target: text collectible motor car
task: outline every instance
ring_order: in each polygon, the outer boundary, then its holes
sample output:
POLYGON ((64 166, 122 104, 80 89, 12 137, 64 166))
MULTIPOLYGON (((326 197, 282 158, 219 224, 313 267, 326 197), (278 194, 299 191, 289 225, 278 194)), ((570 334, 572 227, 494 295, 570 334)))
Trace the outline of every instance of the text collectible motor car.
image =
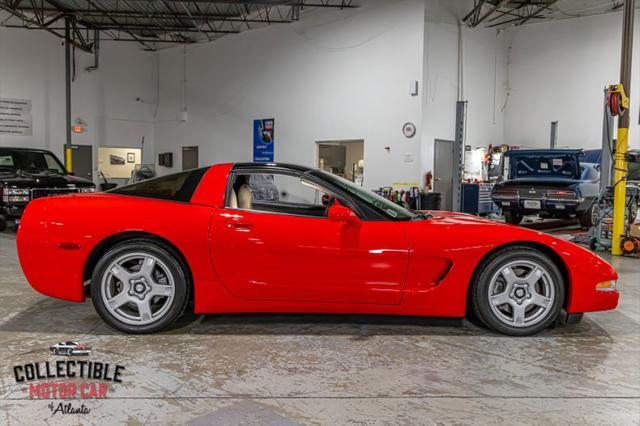
POLYGON ((83 302, 88 291, 99 315, 112 327, 128 333, 147 333, 161 330, 179 318, 192 298, 196 313, 269 312, 390 314, 461 318, 472 311, 488 328, 510 335, 526 335, 542 331, 557 320, 562 310, 578 320, 584 312, 614 309, 618 304, 617 273, 610 265, 586 249, 543 233, 502 224, 461 213, 409 211, 346 180, 320 170, 291 165, 245 163, 216 165, 157 178, 97 194, 79 194, 35 200, 27 207, 16 239, 20 261, 31 287, 47 295, 68 301, 83 302), (266 182, 277 191, 269 197, 255 198, 252 182, 266 182))
POLYGON ((55 195, 80 192, 95 192, 95 186, 91 181, 71 175, 65 169, 61 162, 50 151, 22 148, 0 148, 0 232, 5 229, 9 221, 19 220, 26 205, 33 199, 55 195))

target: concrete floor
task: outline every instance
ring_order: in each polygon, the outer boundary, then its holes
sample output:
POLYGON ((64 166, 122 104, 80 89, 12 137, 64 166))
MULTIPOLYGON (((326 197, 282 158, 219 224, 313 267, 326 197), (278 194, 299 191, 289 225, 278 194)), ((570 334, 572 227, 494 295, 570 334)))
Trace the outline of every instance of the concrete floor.
POLYGON ((321 424, 640 424, 640 259, 617 258, 612 261, 621 275, 622 301, 617 311, 586 315, 579 325, 552 329, 531 338, 511 338, 495 335, 467 321, 458 324, 431 320, 348 316, 226 315, 188 316, 179 327, 159 335, 129 336, 113 332, 100 321, 90 303, 74 304, 48 298, 33 292, 24 279, 17 261, 13 233, 0 235, 0 356, 2 360, 0 396, 0 424, 150 424, 270 424, 274 425, 321 424), (93 347, 92 361, 100 360, 126 366, 123 383, 113 386, 107 400, 72 401, 75 407, 83 403, 92 411, 84 415, 52 415, 47 401, 29 400, 27 387, 14 383, 13 365, 63 358, 49 355, 48 346, 63 340, 77 340, 93 347))

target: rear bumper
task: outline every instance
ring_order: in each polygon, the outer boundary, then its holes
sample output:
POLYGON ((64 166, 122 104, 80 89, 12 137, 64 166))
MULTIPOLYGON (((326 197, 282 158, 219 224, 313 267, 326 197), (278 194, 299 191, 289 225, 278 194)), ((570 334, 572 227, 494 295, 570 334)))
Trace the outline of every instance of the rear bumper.
POLYGON ((580 214, 587 210, 591 202, 582 198, 575 200, 545 199, 536 199, 528 200, 517 198, 513 198, 493 197, 492 200, 497 206, 504 210, 510 210, 519 211, 525 214, 532 214, 547 213, 551 215, 575 215, 580 214), (539 207, 533 207, 528 203, 524 203, 532 201, 539 203, 539 207))
POLYGON ((36 200, 31 202, 22 217, 16 240, 20 264, 27 280, 33 289, 48 296, 60 299, 77 302, 83 302, 85 298, 82 282, 82 268, 77 265, 86 258, 83 253, 71 251, 65 251, 56 245, 51 238, 51 230, 47 228, 47 221, 34 219, 38 217, 46 217, 44 203, 40 203, 36 200))

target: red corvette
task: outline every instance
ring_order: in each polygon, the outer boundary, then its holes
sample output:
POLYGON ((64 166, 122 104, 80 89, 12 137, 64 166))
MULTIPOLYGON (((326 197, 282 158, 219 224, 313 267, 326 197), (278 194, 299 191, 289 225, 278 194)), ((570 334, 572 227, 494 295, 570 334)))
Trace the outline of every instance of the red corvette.
POLYGON ((457 317, 473 312, 488 328, 510 335, 528 335, 544 329, 556 321, 563 310, 578 320, 583 312, 614 309, 618 304, 617 273, 607 262, 581 247, 546 234, 457 213, 409 211, 350 182, 320 170, 282 164, 220 164, 145 181, 99 194, 73 195, 34 200, 25 211, 17 238, 20 262, 31 286, 43 294, 70 301, 83 302, 88 292, 99 315, 112 327, 128 333, 148 333, 163 329, 178 318, 192 299, 196 313, 260 312, 353 313, 457 317))

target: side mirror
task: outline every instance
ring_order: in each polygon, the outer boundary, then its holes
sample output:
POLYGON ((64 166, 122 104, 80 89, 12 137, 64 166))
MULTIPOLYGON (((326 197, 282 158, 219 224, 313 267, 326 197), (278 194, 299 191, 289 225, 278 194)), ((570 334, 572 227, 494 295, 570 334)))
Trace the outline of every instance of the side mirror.
POLYGON ((328 209, 328 219, 333 222, 341 222, 351 224, 358 225, 360 224, 360 220, 356 214, 349 208, 341 204, 336 200, 328 209))

